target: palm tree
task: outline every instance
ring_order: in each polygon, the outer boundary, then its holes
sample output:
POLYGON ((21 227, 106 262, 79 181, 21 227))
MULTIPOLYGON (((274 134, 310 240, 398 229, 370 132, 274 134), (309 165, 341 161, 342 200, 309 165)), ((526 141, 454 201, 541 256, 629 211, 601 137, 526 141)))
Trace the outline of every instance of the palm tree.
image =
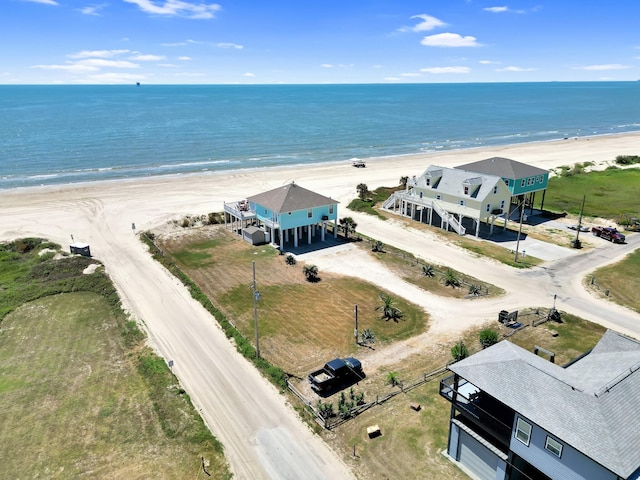
POLYGON ((451 350, 452 358, 453 356, 454 362, 456 362, 462 360, 467 357, 468 357, 468 351, 466 346, 463 341, 458 341, 451 350))
POLYGON ((375 241, 372 245, 372 250, 373 252, 377 252, 384 253, 384 246, 383 242, 379 241, 375 241))
POLYGON ((311 282, 316 282, 318 279, 318 267, 314 265, 305 265, 303 268, 303 273, 308 281, 311 282))
POLYGON ((382 311, 382 318, 387 321, 392 320, 396 322, 403 318, 403 312, 399 308, 395 307, 393 299, 389 296, 381 293, 380 298, 382 300, 383 304, 376 307, 375 311, 382 311))
POLYGON ((365 183, 361 183, 356 186, 359 196, 360 200, 365 201, 369 193, 368 187, 365 183))
POLYGON ((339 220, 340 227, 340 229, 341 227, 344 233, 345 239, 348 239, 350 233, 354 232, 357 227, 357 223, 350 217, 344 217, 339 220))
POLYGON ((400 185, 402 188, 406 188, 408 181, 409 177, 407 176, 401 176, 400 179, 400 185))
POLYGON ((444 282, 446 286, 459 287, 460 285, 460 281, 453 270, 449 269, 447 269, 444 279, 444 282))
POLYGON ((375 343, 375 336, 373 332, 369 329, 365 329, 361 334, 361 343, 362 345, 366 345, 371 343, 375 343))
POLYGON ((423 265, 422 270, 424 275, 428 277, 434 277, 435 275, 435 271, 432 265, 423 265))

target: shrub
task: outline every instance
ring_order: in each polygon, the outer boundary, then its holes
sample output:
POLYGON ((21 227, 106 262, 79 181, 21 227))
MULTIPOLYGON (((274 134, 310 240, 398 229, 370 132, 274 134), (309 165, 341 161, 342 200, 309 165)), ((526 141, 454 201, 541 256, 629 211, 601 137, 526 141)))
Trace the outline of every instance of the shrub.
POLYGON ((479 335, 479 341, 483 349, 490 347, 498 342, 498 334, 495 330, 491 329, 483 329, 479 335))
POLYGON ((422 267, 422 271, 425 276, 430 277, 434 277, 435 275, 435 271, 433 266, 431 265, 425 265, 422 267))
POLYGON ((463 341, 459 341, 452 347, 451 352, 454 362, 456 362, 468 357, 469 354, 466 346, 463 341))
POLYGON ((293 255, 289 254, 285 257, 285 260, 286 264, 291 266, 296 265, 297 261, 295 257, 293 255))

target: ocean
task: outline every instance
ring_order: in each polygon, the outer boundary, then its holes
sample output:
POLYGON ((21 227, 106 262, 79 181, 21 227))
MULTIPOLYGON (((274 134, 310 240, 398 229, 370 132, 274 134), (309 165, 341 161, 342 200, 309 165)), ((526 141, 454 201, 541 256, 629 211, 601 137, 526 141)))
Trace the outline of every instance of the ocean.
POLYGON ((640 82, 553 82, 547 83, 315 85, 214 85, 24 86, 12 85, 0 86, 0 189, 151 176, 329 162, 531 142, 640 131, 640 82))

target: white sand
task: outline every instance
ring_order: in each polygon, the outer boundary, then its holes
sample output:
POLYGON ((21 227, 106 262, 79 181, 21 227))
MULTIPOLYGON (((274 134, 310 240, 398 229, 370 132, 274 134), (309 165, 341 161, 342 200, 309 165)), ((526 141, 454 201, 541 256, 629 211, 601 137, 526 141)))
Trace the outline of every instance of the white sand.
MULTIPOLYGON (((185 288, 151 259, 132 231, 132 222, 141 231, 187 214, 201 214, 222 210, 223 201, 234 201, 293 181, 307 188, 337 199, 345 205, 356 195, 356 185, 364 181, 371 189, 384 185, 396 185, 402 175, 420 175, 428 165, 453 166, 495 156, 502 156, 548 169, 588 161, 597 163, 600 169, 611 163, 617 155, 636 155, 640 153, 640 134, 560 140, 553 142, 367 160, 367 169, 356 169, 347 161, 331 164, 136 180, 0 191, 0 240, 42 235, 67 247, 73 239, 91 244, 92 254, 102 261, 115 283, 126 307, 147 326, 152 344, 168 360, 175 360, 174 370, 215 434, 221 440, 237 478, 279 478, 278 471, 283 478, 350 478, 348 470, 321 441, 302 425, 275 389, 264 381, 247 362, 236 354, 220 330, 200 305, 194 302, 185 288)), ((357 219, 360 230, 428 258, 443 255, 440 261, 507 289, 515 305, 531 305, 532 295, 545 295, 547 300, 566 286, 547 283, 540 289, 530 289, 514 280, 518 273, 506 277, 508 268, 490 264, 436 243, 409 230, 400 230, 392 224, 348 213, 357 219)), ((454 323, 446 323, 448 305, 432 304, 439 329, 456 331, 464 325, 486 319, 495 309, 496 305, 483 306, 480 302, 454 323)), ((567 278, 567 306, 579 285, 579 278, 567 278)), ((627 315, 623 309, 606 306, 608 310, 627 315)))

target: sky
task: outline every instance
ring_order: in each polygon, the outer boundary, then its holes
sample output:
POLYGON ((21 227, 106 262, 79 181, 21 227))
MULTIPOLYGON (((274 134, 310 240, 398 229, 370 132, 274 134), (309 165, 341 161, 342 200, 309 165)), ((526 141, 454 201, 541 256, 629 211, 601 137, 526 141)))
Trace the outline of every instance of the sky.
POLYGON ((533 0, 529 1, 453 0, 221 0, 217 3, 209 0, 0 0, 0 84, 263 84, 529 82, 563 81, 634 81, 640 79, 640 0, 533 0))

